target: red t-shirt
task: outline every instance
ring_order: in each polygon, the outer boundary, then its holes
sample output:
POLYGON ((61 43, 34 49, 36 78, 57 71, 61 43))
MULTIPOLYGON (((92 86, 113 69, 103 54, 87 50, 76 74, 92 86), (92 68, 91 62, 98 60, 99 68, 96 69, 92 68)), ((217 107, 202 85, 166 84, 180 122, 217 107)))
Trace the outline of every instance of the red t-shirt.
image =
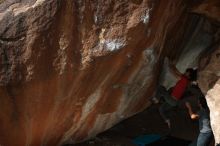
POLYGON ((182 75, 181 79, 177 82, 172 91, 171 95, 177 99, 178 100, 180 100, 184 93, 189 82, 188 78, 186 76, 182 75))

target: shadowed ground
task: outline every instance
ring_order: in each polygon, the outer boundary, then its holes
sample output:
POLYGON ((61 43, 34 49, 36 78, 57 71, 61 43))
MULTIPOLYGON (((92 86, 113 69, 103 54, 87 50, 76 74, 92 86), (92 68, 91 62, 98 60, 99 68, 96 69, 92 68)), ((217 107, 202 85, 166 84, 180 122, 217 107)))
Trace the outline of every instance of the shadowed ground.
POLYGON ((172 125, 172 128, 170 132, 167 126, 162 120, 159 114, 158 109, 159 105, 153 105, 141 113, 138 114, 120 123, 107 131, 100 134, 96 137, 93 139, 80 144, 72 145, 64 145, 67 146, 134 146, 132 143, 132 139, 133 139, 138 136, 145 134, 159 134, 163 136, 170 134, 168 138, 156 143, 152 144, 153 145, 164 142, 169 144, 170 142, 172 143, 179 142, 183 144, 183 145, 187 143, 188 143, 196 138, 198 133, 198 125, 197 121, 193 121, 189 118, 186 110, 183 105, 175 109, 170 113, 172 125))

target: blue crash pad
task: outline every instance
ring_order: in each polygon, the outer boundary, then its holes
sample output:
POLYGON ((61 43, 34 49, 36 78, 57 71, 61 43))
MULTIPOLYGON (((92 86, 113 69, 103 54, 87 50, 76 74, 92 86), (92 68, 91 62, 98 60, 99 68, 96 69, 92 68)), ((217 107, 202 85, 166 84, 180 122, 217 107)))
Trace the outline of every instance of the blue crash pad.
POLYGON ((146 146, 144 145, 152 143, 159 140, 160 140, 161 136, 156 134, 151 134, 147 135, 143 135, 139 136, 134 139, 133 138, 133 143, 138 146, 146 146))

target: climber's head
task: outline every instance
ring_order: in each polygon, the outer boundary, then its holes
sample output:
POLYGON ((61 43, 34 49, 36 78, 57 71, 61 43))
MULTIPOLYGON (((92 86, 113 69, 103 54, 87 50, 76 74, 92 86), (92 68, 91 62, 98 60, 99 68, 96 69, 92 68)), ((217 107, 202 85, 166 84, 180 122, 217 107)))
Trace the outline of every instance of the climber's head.
POLYGON ((195 70, 192 68, 187 68, 184 74, 186 76, 187 76, 190 81, 195 81, 197 78, 197 70, 195 70))

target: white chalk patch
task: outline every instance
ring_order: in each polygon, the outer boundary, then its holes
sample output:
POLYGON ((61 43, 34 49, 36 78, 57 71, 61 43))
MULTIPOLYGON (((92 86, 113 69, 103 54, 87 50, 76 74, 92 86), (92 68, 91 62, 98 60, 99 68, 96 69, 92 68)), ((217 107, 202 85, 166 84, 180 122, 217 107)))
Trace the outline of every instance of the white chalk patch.
POLYGON ((112 40, 108 40, 104 43, 106 46, 106 50, 109 51, 115 51, 120 49, 125 46, 125 44, 124 40, 119 39, 116 39, 112 40))
POLYGON ((141 17, 141 22, 142 20, 144 24, 148 24, 150 16, 150 13, 151 9, 147 9, 145 13, 146 14, 141 17))
POLYGON ((99 48, 99 49, 109 51, 113 51, 118 50, 126 45, 126 44, 124 39, 107 39, 107 41, 104 37, 105 29, 102 29, 102 30, 99 36, 100 41, 99 48))
POLYGON ((92 49, 93 54, 94 53, 103 53, 115 51, 119 50, 125 46, 126 44, 126 43, 125 39, 121 38, 115 39, 105 39, 104 37, 105 29, 102 29, 100 34, 99 37, 99 44, 95 47, 92 49))

